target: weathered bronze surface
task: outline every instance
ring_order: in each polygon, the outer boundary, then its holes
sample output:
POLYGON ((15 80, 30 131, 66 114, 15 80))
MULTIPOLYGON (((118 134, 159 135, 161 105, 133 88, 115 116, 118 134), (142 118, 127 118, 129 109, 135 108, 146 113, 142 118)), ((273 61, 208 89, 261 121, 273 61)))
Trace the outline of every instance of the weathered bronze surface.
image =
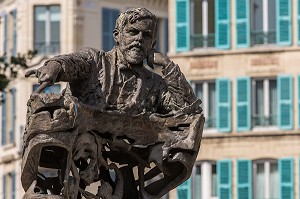
POLYGON ((109 52, 89 48, 85 48, 75 53, 56 56, 46 61, 40 69, 27 71, 26 76, 35 75, 41 85, 31 96, 28 102, 28 108, 26 130, 24 134, 24 144, 21 181, 26 192, 23 198, 72 199, 81 198, 94 199, 114 199, 159 198, 189 178, 199 149, 203 128, 204 119, 200 105, 201 101, 195 96, 189 84, 180 70, 179 66, 170 61, 165 55, 153 49, 156 39, 156 17, 145 8, 134 8, 120 14, 113 35, 117 45, 109 52), (47 94, 41 93, 44 88, 60 81, 69 82, 61 94, 47 94), (146 64, 151 67, 158 65, 162 66, 162 76, 156 74, 146 68, 146 64), (92 184, 98 189, 93 194, 85 189, 92 184))

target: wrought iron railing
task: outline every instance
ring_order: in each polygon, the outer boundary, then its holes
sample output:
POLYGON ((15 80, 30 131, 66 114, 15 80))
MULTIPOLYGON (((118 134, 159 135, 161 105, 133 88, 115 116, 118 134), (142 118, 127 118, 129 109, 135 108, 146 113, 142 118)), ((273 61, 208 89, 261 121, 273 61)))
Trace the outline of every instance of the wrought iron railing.
POLYGON ((277 43, 276 42, 276 31, 274 30, 269 30, 268 32, 258 31, 252 31, 251 34, 251 44, 254 45, 271 44, 277 43))
POLYGON ((256 115, 252 117, 252 122, 254 127, 257 126, 267 127, 268 126, 273 126, 277 125, 277 115, 271 115, 268 117, 261 115, 256 115))
POLYGON ((208 128, 216 128, 216 118, 214 117, 208 117, 205 122, 205 126, 203 127, 208 128))
POLYGON ((199 34, 195 34, 191 36, 192 44, 192 48, 201 48, 214 47, 215 45, 215 35, 216 34, 212 33, 207 35, 199 34))
POLYGON ((34 45, 35 50, 37 50, 37 54, 43 54, 41 55, 46 54, 44 55, 52 54, 56 54, 60 53, 60 42, 58 41, 56 42, 50 42, 50 44, 48 44, 45 42, 35 42, 34 45))

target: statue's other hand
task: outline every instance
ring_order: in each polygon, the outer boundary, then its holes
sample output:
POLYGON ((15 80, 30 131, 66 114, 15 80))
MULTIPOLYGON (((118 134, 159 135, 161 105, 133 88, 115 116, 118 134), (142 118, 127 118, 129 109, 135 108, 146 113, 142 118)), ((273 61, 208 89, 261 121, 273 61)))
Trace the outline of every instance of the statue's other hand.
POLYGON ((151 50, 147 59, 147 62, 150 67, 153 68, 153 65, 158 65, 163 67, 167 66, 170 62, 169 58, 160 52, 155 49, 151 49, 151 50))
POLYGON ((61 67, 59 63, 55 61, 50 61, 45 65, 37 69, 30 70, 25 73, 25 77, 27 78, 32 75, 34 75, 38 78, 38 82, 42 85, 35 91, 35 93, 39 93, 45 89, 47 87, 53 85, 56 81, 59 73, 61 69, 61 67))

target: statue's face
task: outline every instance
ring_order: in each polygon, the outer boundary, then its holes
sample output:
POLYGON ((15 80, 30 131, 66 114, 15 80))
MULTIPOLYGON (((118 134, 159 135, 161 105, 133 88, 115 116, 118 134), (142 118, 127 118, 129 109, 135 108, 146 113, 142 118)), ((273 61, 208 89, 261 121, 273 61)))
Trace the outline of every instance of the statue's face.
POLYGON ((128 23, 124 29, 116 35, 115 36, 116 41, 119 43, 119 47, 126 61, 130 64, 140 64, 149 54, 149 52, 152 48, 154 40, 155 34, 155 23, 153 20, 147 19, 143 19, 145 20, 138 20, 134 23, 128 23))

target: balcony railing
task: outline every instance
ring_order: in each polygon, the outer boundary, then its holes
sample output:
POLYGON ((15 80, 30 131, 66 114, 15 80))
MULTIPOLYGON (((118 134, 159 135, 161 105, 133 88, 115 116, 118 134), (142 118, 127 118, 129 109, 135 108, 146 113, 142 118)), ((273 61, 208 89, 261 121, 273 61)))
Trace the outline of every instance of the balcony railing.
POLYGON ((269 126, 273 126, 277 125, 277 115, 272 115, 268 117, 261 115, 257 115, 252 117, 252 122, 254 127, 257 126, 265 127, 269 126))
POLYGON ((205 128, 216 128, 216 118, 214 117, 208 117, 205 122, 205 128))
POLYGON ((50 44, 46 44, 45 42, 35 42, 34 45, 35 50, 37 50, 37 53, 41 55, 56 54, 60 53, 60 42, 58 41, 56 42, 50 42, 50 44))
POLYGON ((192 46, 192 48, 201 48, 214 47, 215 45, 215 35, 216 34, 212 33, 207 35, 199 34, 195 34, 191 36, 192 46))
POLYGON ((252 31, 251 34, 251 44, 254 45, 259 45, 272 44, 276 43, 276 31, 274 30, 269 30, 268 32, 258 31, 252 31))

